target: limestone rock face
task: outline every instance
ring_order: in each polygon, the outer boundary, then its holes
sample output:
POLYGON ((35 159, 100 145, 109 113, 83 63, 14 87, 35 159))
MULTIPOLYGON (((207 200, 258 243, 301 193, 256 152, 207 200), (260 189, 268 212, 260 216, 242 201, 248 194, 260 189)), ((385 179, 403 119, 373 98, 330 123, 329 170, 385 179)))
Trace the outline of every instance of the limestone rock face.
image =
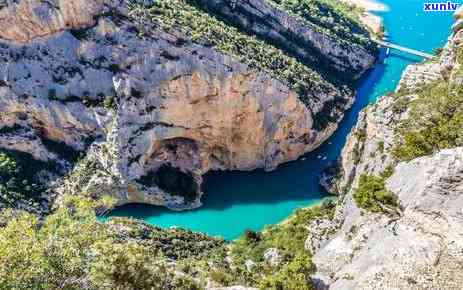
MULTIPOLYGON (((339 78, 350 80, 358 79, 370 66, 375 60, 375 56, 367 49, 363 46, 350 44, 346 46, 346 40, 334 39, 330 36, 319 31, 313 27, 306 25, 298 19, 283 11, 277 9, 268 1, 255 0, 241 1, 215 0, 200 0, 199 3, 235 24, 262 37, 268 38, 281 47, 289 50, 300 58, 314 65, 327 70, 327 74, 339 78), (338 72, 335 74, 331 73, 334 71, 338 72)), ((370 50, 375 50, 375 45, 366 38, 370 50)))
MULTIPOLYGON (((394 131, 398 123, 403 119, 407 117, 407 110, 398 106, 396 100, 390 96, 384 96, 379 98, 376 103, 365 108, 360 114, 356 125, 350 134, 342 151, 337 170, 329 168, 323 177, 322 184, 328 191, 337 194, 347 192, 352 186, 356 186, 361 173, 366 172, 378 175, 387 169, 394 162, 390 152, 394 143, 395 135, 394 131)), ((404 96, 410 101, 416 97, 413 92, 414 89, 424 84, 443 79, 443 71, 451 59, 452 64, 452 68, 455 67, 454 56, 449 54, 445 51, 441 59, 438 63, 426 63, 414 65, 410 65, 405 69, 396 91, 397 92, 406 90, 412 92, 404 96)))
MULTIPOLYGON (((139 26, 130 16, 128 4, 138 1, 107 0, 50 1, 23 0, 7 2, 6 7, 0 7, 0 23, 4 28, 0 33, 0 148, 28 153, 35 159, 58 164, 54 168, 59 176, 73 169, 69 177, 59 181, 53 180, 52 194, 88 192, 93 193, 107 193, 116 197, 119 204, 140 202, 166 206, 176 210, 200 207, 202 175, 210 170, 249 170, 260 168, 271 170, 282 163, 293 160, 317 147, 330 136, 337 126, 337 121, 331 121, 321 129, 315 125, 320 114, 331 114, 339 116, 352 104, 354 96, 352 90, 331 85, 322 88, 312 88, 316 97, 304 104, 296 93, 283 83, 207 46, 193 42, 180 32, 166 32, 149 23, 143 25, 149 33, 140 33, 139 26), (75 167, 77 159, 81 164, 75 167)), ((370 59, 357 65, 365 68, 372 64, 374 57, 365 51, 370 59)))
MULTIPOLYGON (((318 272, 314 278, 320 289, 459 289, 463 283, 463 172, 463 148, 446 149, 435 154, 396 164, 390 150, 394 141, 394 130, 400 120, 408 116, 408 108, 397 105, 397 100, 390 96, 384 96, 375 105, 371 105, 363 111, 343 150, 340 162, 340 170, 328 187, 342 193, 335 217, 330 223, 336 230, 328 235, 323 235, 319 238, 312 234, 307 238, 307 247, 315 253, 313 260, 317 267, 318 272), (359 209, 353 199, 353 195, 358 184, 359 177, 363 174, 379 175, 390 166, 395 167, 393 175, 386 179, 386 188, 397 196, 401 207, 400 214, 392 216, 372 213, 359 209)), ((460 66, 456 54, 462 35, 461 29, 453 34, 437 62, 410 66, 405 72, 397 90, 411 101, 415 97, 413 91, 419 86, 439 79, 457 83, 460 66)), ((317 232, 325 223, 311 225, 311 231, 317 232)))
POLYGON ((463 205, 463 147, 441 151, 433 156, 419 158, 408 163, 400 163, 396 168, 395 173, 387 180, 387 189, 397 194, 403 209, 401 216, 394 219, 379 215, 362 215, 349 198, 344 208, 345 219, 342 227, 335 237, 317 252, 314 258, 318 270, 330 283, 330 289, 458 289, 463 283, 463 205))
POLYGON ((2 29, 0 32, 0 38, 17 42, 24 43, 32 40, 36 38, 42 37, 68 29, 86 28, 95 24, 95 16, 99 15, 103 6, 104 0, 95 0, 91 1, 85 0, 75 0, 71 1, 63 0, 42 1, 30 0, 22 0, 20 1, 11 1, 12 3, 4 8, 0 7, 0 26, 2 29))

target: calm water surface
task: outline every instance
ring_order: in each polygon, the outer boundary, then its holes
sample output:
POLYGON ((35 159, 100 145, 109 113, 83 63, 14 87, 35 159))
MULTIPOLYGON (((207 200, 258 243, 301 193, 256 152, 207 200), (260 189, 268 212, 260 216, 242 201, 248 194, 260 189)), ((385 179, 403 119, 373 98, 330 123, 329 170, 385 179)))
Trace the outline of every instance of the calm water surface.
MULTIPOLYGON (((261 230, 265 225, 279 223, 297 208, 319 203, 327 195, 320 190, 317 184, 317 178, 323 169, 329 162, 338 158, 349 132, 355 124, 360 110, 386 92, 394 90, 404 69, 408 64, 420 61, 419 58, 392 52, 384 63, 376 66, 359 84, 357 100, 352 109, 347 113, 338 130, 324 145, 314 152, 308 154, 297 161, 282 165, 275 171, 267 173, 260 170, 249 172, 213 172, 205 177, 203 202, 204 206, 197 210, 181 212, 173 212, 160 207, 141 205, 130 205, 119 208, 112 212, 110 216, 131 216, 162 227, 178 226, 230 239, 237 238, 245 229, 261 230)), ((451 13, 426 13, 422 11, 423 0, 386 0, 382 2, 389 6, 389 11, 378 13, 383 19, 390 40, 394 43, 429 52, 444 44, 449 34, 452 21, 451 13)))

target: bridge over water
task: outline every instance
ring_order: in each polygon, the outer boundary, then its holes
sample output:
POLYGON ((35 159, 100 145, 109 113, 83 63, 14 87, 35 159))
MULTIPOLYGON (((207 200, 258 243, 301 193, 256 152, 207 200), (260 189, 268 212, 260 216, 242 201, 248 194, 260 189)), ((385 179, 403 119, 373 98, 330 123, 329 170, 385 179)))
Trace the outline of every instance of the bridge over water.
POLYGON ((398 45, 385 41, 381 40, 373 39, 371 40, 381 46, 389 48, 398 50, 404 52, 419 56, 428 59, 435 59, 436 57, 437 56, 427 53, 423 52, 413 49, 398 45))

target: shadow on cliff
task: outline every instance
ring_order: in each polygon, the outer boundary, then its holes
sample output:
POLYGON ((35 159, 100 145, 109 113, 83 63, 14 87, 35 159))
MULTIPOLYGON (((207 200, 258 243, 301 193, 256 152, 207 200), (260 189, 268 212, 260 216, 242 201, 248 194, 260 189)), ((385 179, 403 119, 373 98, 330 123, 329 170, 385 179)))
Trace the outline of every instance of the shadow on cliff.
POLYGON ((305 200, 309 205, 311 200, 315 201, 330 196, 318 186, 318 179, 323 170, 332 162, 338 159, 349 133, 356 123, 360 112, 365 106, 374 101, 378 95, 385 92, 375 92, 374 89, 383 76, 386 70, 386 66, 383 62, 386 53, 382 50, 379 63, 364 78, 359 81, 356 101, 350 110, 346 114, 337 131, 318 149, 303 156, 298 160, 281 165, 274 172, 265 172, 261 169, 250 172, 211 172, 205 175, 204 184, 203 209, 224 209, 235 204, 250 203, 260 204, 265 203, 275 204, 279 202, 305 200))
MULTIPOLYGON (((203 187, 204 194, 202 198, 203 206, 192 212, 208 211, 223 211, 237 205, 274 205, 284 202, 311 205, 330 195, 321 190, 318 184, 318 178, 324 168, 331 162, 338 159, 349 133, 356 122, 360 111, 369 103, 375 100, 377 96, 386 92, 373 90, 383 77, 387 66, 380 61, 363 79, 359 81, 357 98, 352 108, 348 111, 335 134, 318 149, 301 157, 299 160, 281 165, 274 172, 266 172, 259 170, 248 172, 211 172, 205 175, 203 187)), ((168 215, 175 215, 179 220, 191 216, 192 211, 174 212, 164 208, 146 205, 135 204, 124 206, 116 210, 113 214, 118 215, 130 216, 149 221, 156 217, 168 215)), ((218 214, 215 223, 221 223, 218 214)), ((246 217, 236 216, 237 219, 246 217)))

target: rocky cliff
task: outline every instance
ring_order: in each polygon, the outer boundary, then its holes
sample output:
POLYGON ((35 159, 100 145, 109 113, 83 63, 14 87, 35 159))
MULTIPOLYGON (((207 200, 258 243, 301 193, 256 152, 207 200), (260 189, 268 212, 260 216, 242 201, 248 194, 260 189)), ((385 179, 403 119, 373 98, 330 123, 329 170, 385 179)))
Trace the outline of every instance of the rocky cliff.
MULTIPOLYGON (((291 53, 299 59, 323 72, 324 76, 334 81, 352 81, 361 77, 371 62, 371 57, 361 58, 376 50, 375 44, 369 38, 369 34, 365 28, 352 25, 346 17, 330 10, 330 14, 338 23, 332 21, 327 23, 311 21, 308 14, 314 13, 311 17, 316 18, 316 12, 308 9, 312 7, 299 3, 305 8, 293 9, 291 5, 276 6, 280 1, 264 1, 256 0, 231 2, 224 0, 197 0, 198 3, 233 24, 251 33, 263 38, 268 38, 280 48, 291 53), (276 7, 287 8, 288 13, 277 9, 276 7), (331 28, 330 33, 326 33, 327 27, 331 28), (335 29, 339 25, 344 29, 335 29), (343 34, 345 30, 353 32, 343 34), (304 9, 308 12, 299 12, 304 9)), ((314 5, 319 5, 318 9, 323 10, 323 3, 313 2, 314 5)))
POLYGON ((317 267, 316 280, 320 288, 339 289, 460 289, 463 284, 463 214, 461 210, 463 203, 463 151, 459 137, 463 129, 461 122, 455 121, 461 109, 461 102, 450 105, 451 100, 461 98, 461 46, 463 35, 460 10, 456 15, 457 19, 452 36, 437 61, 409 66, 405 72, 396 92, 384 97, 363 111, 343 150, 338 170, 333 174, 324 176, 323 183, 330 191, 341 194, 335 218, 316 222, 311 225, 311 233, 306 243, 307 248, 316 253, 313 260, 317 267), (419 110, 426 103, 432 103, 433 110, 419 110), (443 128, 444 124, 457 126, 443 128), (421 138, 422 134, 427 134, 428 138, 421 138))
POLYGON ((22 152, 49 166, 37 169, 40 182, 55 182, 56 178, 71 171, 80 162, 71 176, 54 184, 53 193, 89 191, 111 193, 119 198, 119 203, 143 202, 167 206, 175 210, 200 206, 202 174, 210 170, 251 170, 257 168, 273 169, 279 164, 295 159, 318 146, 331 135, 343 113, 353 102, 351 83, 373 64, 375 51, 370 47, 339 40, 321 32, 311 33, 306 23, 263 1, 252 1, 263 11, 253 9, 247 1, 235 1, 240 22, 234 24, 235 9, 219 15, 207 11, 217 6, 217 1, 142 1, 102 0, 60 1, 21 0, 4 2, 0 10, 0 54, 0 148, 9 152, 22 152), (348 81, 335 77, 335 86, 314 64, 304 60, 314 51, 335 76, 351 70, 348 81), (206 34, 198 21, 196 32, 185 26, 201 19, 228 35, 206 34), (265 14, 263 26, 245 25, 257 12, 265 14), (303 42, 292 43, 291 36, 301 30, 305 31, 303 42), (249 46, 259 53, 245 54, 249 46), (79 176, 79 168, 86 168, 85 176, 79 176), (271 43, 277 39, 282 40, 274 47, 271 43), (295 50, 285 50, 285 46, 291 46, 295 50), (224 43, 215 40, 223 36, 224 43))

